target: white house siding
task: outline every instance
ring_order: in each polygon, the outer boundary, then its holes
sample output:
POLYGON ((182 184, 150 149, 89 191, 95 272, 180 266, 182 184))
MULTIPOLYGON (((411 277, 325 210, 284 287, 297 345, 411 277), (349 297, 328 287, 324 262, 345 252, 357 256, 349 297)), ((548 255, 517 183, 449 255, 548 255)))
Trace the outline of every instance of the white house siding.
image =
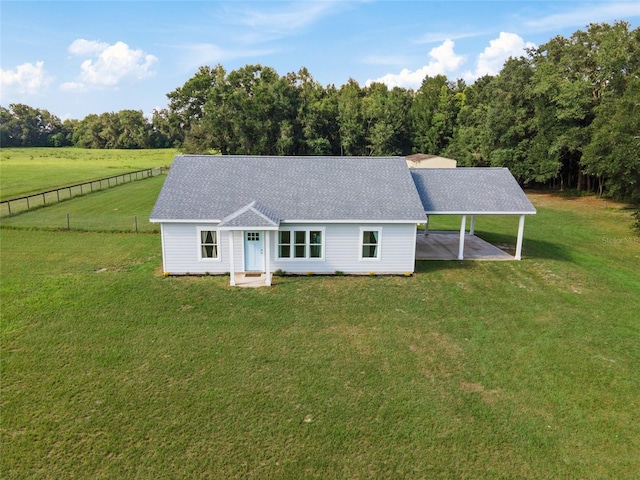
MULTIPOLYGON (((278 235, 276 231, 267 232, 270 237, 270 247, 271 271, 282 270, 288 273, 306 274, 310 272, 318 274, 331 274, 339 271, 349 274, 401 274, 414 271, 416 224, 392 224, 377 223, 366 225, 357 224, 301 225, 282 225, 283 229, 302 229, 306 230, 323 229, 323 259, 281 259, 277 258, 278 248, 278 235), (379 259, 361 259, 361 228, 381 229, 380 252, 379 259)), ((229 235, 233 235, 234 241, 233 251, 235 272, 244 272, 244 232, 218 231, 218 245, 220 260, 199 260, 199 245, 198 228, 208 228, 215 229, 215 224, 164 223, 162 227, 164 264, 164 271, 174 275, 193 274, 221 274, 230 272, 229 253, 229 235)))
POLYGON ((281 229, 296 229, 312 230, 324 226, 324 239, 323 243, 324 259, 281 259, 277 258, 278 248, 278 239, 277 232, 271 232, 270 253, 272 272, 279 270, 289 273, 334 273, 338 271, 350 274, 401 274, 414 271, 416 224, 392 224, 376 223, 367 225, 357 224, 299 225, 286 224, 281 225, 281 229), (381 229, 380 259, 361 259, 361 228, 381 229))
POLYGON ((162 225, 163 239, 164 271, 170 274, 219 274, 229 272, 229 247, 228 232, 218 232, 218 245, 220 260, 207 259, 199 260, 199 248, 198 227, 215 229, 216 224, 199 224, 165 223, 162 225))
MULTIPOLYGON (((244 231, 230 231, 227 235, 233 235, 234 241, 233 251, 234 255, 234 262, 235 272, 242 272, 245 270, 244 259, 244 231)), ((228 247, 225 252, 228 258, 228 247)), ((228 239, 226 241, 228 246, 228 239)))

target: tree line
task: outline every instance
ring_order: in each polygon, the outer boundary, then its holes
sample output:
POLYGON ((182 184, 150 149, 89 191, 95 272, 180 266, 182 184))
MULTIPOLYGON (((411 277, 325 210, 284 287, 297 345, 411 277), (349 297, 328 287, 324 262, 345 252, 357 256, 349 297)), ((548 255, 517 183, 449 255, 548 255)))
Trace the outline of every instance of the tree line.
POLYGON ((49 112, 21 105, 0 106, 1 140, 3 146, 68 145, 90 148, 152 148, 175 147, 187 153, 219 152, 225 154, 280 155, 402 155, 426 153, 455 158, 460 166, 506 166, 522 184, 539 184, 587 190, 640 202, 640 29, 631 30, 628 22, 609 24, 592 24, 568 37, 558 36, 520 57, 507 60, 499 74, 480 78, 470 85, 461 80, 452 81, 443 75, 425 78, 418 89, 390 88, 380 83, 362 86, 352 79, 340 87, 320 85, 306 68, 281 76, 269 66, 249 65, 227 73, 222 65, 201 67, 184 85, 167 94, 168 107, 154 111, 151 119, 146 119, 141 111, 126 110, 62 122, 49 112))

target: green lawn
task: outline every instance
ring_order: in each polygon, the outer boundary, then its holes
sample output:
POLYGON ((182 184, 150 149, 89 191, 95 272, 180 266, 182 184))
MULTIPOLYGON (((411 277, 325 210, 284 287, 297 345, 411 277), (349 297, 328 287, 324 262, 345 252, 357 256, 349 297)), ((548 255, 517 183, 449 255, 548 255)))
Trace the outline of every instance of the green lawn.
POLYGON ((141 150, 110 150, 84 149, 71 147, 61 148, 41 148, 0 148, 0 200, 4 200, 60 187, 143 169, 170 165, 177 151, 173 149, 141 150))
POLYGON ((10 227, 58 229, 66 229, 98 231, 134 231, 137 223, 138 231, 146 232, 153 231, 159 231, 159 225, 149 223, 149 217, 154 203, 167 175, 160 175, 155 177, 144 179, 70 199, 41 208, 2 219, 2 225, 10 227))
MULTIPOLYGON (((568 200, 545 194, 531 194, 539 214, 527 218, 523 262, 419 262, 414 277, 277 277, 273 287, 255 290, 228 287, 228 277, 163 277, 159 235, 0 228, 2 284, 1 478, 7 478, 599 478, 634 478, 640 470, 640 327, 640 240, 631 230, 630 211, 589 198, 568 200)), ((151 179, 65 202, 78 216, 89 210, 92 215, 149 211, 161 180, 151 179)), ((514 243, 517 220, 496 218, 477 220, 477 232, 497 242, 514 243)), ((14 217, 37 215, 39 224, 55 206, 14 217)))

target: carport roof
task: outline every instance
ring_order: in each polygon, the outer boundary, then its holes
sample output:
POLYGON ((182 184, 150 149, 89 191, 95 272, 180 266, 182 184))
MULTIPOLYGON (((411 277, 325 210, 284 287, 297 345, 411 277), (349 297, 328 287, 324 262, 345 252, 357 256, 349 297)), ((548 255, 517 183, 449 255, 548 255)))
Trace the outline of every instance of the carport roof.
POLYGON ((485 214, 508 215, 536 214, 536 210, 523 191, 513 176, 507 168, 476 168, 436 169, 410 170, 426 214, 485 214))

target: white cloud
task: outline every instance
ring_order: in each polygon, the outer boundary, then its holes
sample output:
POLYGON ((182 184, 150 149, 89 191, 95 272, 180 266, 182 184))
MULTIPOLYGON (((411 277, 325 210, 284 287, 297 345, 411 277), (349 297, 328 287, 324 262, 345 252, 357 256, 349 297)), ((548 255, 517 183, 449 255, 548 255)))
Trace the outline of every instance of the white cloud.
POLYGON ((147 54, 139 49, 133 49, 123 42, 118 42, 112 45, 101 42, 77 39, 69 47, 69 52, 75 55, 84 56, 91 56, 96 58, 84 60, 80 66, 81 72, 76 82, 67 82, 61 85, 62 90, 82 91, 95 87, 114 87, 123 81, 129 79, 140 80, 151 76, 155 74, 151 67, 159 60, 153 55, 147 54))
POLYGON ((535 44, 531 42, 526 42, 519 36, 513 33, 501 32, 498 38, 490 41, 488 46, 484 50, 477 58, 475 72, 467 71, 463 76, 465 80, 472 81, 484 75, 495 75, 500 72, 506 60, 511 57, 517 58, 526 55, 525 48, 534 48, 535 44))
POLYGON ((339 4, 323 1, 321 2, 295 2, 287 4, 284 9, 272 12, 268 12, 253 10, 245 10, 239 20, 239 23, 258 29, 266 29, 272 31, 289 32, 299 30, 315 22, 333 10, 333 7, 339 4))
POLYGON ((448 39, 438 46, 431 49, 429 53, 431 59, 428 64, 414 71, 407 69, 403 69, 399 74, 388 74, 374 80, 367 80, 366 85, 369 85, 374 82, 383 83, 390 87, 419 88, 422 82, 426 76, 434 76, 454 72, 465 62, 465 57, 461 55, 457 55, 454 50, 455 43, 448 39))
POLYGON ((204 65, 209 65, 221 63, 241 58, 254 57, 261 57, 274 53, 275 49, 226 49, 214 44, 195 44, 181 47, 183 53, 181 59, 186 68, 190 69, 204 65))
POLYGON ((474 37, 481 34, 478 32, 469 32, 447 33, 443 31, 441 32, 428 32, 419 37, 416 41, 416 43, 421 44, 425 44, 442 42, 448 40, 454 40, 467 38, 474 37))
POLYGON ((389 56, 381 55, 368 55, 363 59, 363 63, 373 65, 382 65, 391 66, 389 65, 399 66, 403 65, 407 63, 407 59, 403 56, 395 55, 387 55, 389 56))
POLYGON ((87 87, 82 83, 78 82, 65 82, 60 85, 60 90, 65 91, 76 92, 80 92, 87 91, 87 87))
POLYGON ((218 21, 222 20, 226 23, 234 26, 232 34, 236 41, 247 44, 260 44, 299 34, 331 15, 335 15, 353 6, 348 2, 320 0, 312 1, 246 2, 235 2, 232 7, 225 8, 225 14, 215 19, 218 21))
POLYGON ((43 61, 39 61, 35 63, 27 63, 17 66, 15 70, 4 70, 0 69, 0 89, 4 98, 8 93, 33 95, 43 93, 43 91, 53 79, 45 70, 43 61))
POLYGON ((109 46, 107 43, 95 41, 91 41, 83 39, 76 39, 68 48, 69 52, 75 55, 82 55, 82 56, 98 54, 98 55, 108 48, 109 46))
POLYGON ((554 31, 561 30, 565 28, 574 27, 584 28, 591 23, 610 22, 617 20, 622 20, 634 17, 640 17, 640 8, 635 0, 630 2, 605 2, 598 4, 585 3, 574 9, 563 13, 555 14, 536 19, 531 19, 524 22, 524 25, 532 29, 544 31, 554 31))

